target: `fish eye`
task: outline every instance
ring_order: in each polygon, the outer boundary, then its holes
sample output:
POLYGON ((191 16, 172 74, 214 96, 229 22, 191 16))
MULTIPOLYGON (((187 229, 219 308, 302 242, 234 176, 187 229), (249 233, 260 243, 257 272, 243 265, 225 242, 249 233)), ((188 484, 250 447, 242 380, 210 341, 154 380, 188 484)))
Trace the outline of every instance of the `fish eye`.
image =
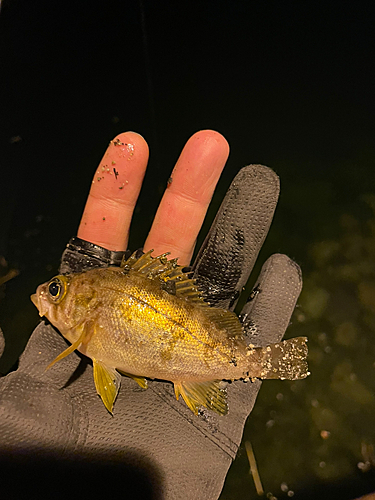
POLYGON ((49 292, 51 296, 56 297, 57 297, 59 293, 61 290, 61 283, 56 280, 54 281, 52 281, 49 285, 49 292))
POLYGON ((56 277, 51 280, 48 285, 48 292, 50 296, 50 297, 55 303, 61 301, 65 294, 65 285, 60 278, 56 277))

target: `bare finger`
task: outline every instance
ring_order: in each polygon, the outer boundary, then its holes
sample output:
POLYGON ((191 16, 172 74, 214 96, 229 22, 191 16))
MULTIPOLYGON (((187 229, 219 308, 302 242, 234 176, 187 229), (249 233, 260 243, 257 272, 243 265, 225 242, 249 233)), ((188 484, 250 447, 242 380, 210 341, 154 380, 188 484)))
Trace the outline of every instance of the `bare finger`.
POLYGON ((126 250, 127 246, 130 224, 134 208, 140 191, 148 160, 148 145, 141 135, 131 132, 127 132, 119 135, 111 142, 94 176, 89 194, 77 234, 80 238, 110 250, 119 251, 126 250))
POLYGON ((223 136, 217 132, 210 130, 206 130, 195 133, 187 142, 181 154, 171 175, 170 182, 160 204, 151 229, 145 244, 145 250, 154 249, 154 256, 169 251, 172 257, 178 257, 181 265, 189 264, 193 253, 196 240, 218 180, 225 165, 229 152, 229 145, 223 136))

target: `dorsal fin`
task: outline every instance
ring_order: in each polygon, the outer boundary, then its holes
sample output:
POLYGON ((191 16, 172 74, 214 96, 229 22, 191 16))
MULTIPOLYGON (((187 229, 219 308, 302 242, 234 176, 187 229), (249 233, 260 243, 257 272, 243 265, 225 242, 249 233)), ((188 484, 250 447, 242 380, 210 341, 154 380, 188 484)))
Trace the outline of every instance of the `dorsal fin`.
POLYGON ((161 288, 171 294, 187 300, 204 309, 205 315, 220 329, 225 329, 228 333, 229 338, 234 339, 240 339, 243 335, 243 330, 237 316, 232 312, 218 308, 210 307, 208 303, 203 300, 202 295, 196 285, 196 280, 191 278, 188 273, 183 272, 184 266, 177 265, 177 259, 167 259, 169 253, 165 253, 154 258, 150 255, 154 250, 151 250, 146 253, 139 256, 139 251, 134 252, 128 259, 122 262, 121 266, 125 274, 131 272, 139 273, 152 280, 158 280, 161 288))
POLYGON ((220 329, 225 329, 228 333, 228 338, 235 340, 243 339, 243 329, 241 324, 236 314, 230 311, 224 309, 212 307, 208 307, 205 311, 206 316, 220 329))
POLYGON ((123 260, 120 267, 122 268, 124 273, 128 273, 130 270, 135 271, 148 277, 151 279, 163 273, 176 267, 177 259, 168 260, 167 257, 170 253, 166 253, 154 258, 151 256, 152 250, 139 256, 139 251, 137 250, 126 260, 123 260))
POLYGON ((177 259, 167 259, 169 253, 165 253, 154 258, 150 255, 154 250, 151 250, 139 257, 138 251, 134 252, 128 259, 122 262, 121 266, 124 273, 135 272, 139 273, 152 280, 158 280, 162 289, 169 293, 199 304, 203 307, 210 309, 208 303, 204 302, 200 292, 196 286, 196 282, 187 273, 183 272, 184 266, 177 265, 177 259))

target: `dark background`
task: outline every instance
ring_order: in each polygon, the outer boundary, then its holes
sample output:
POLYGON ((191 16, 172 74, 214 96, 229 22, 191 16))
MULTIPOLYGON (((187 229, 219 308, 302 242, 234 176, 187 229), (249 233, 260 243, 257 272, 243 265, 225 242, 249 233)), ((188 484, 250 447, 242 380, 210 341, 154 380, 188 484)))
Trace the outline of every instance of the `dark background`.
MULTIPOLYGON (((262 163, 274 168, 281 178, 282 194, 274 223, 262 256, 281 251, 290 255, 308 272, 313 271, 308 248, 315 242, 338 235, 338 218, 346 211, 365 218, 369 211, 358 202, 363 194, 374 190, 374 36, 374 8, 371 2, 351 1, 332 2, 270 1, 161 2, 151 1, 61 2, 37 0, 3 0, 0 21, 0 254, 21 274, 7 285, 1 304, 0 321, 9 345, 0 364, 0 372, 5 373, 13 366, 38 318, 29 298, 36 286, 54 273, 66 241, 75 234, 94 170, 109 142, 117 133, 131 129, 144 135, 150 146, 150 164, 133 223, 130 247, 141 247, 171 170, 187 138, 199 129, 210 128, 220 131, 230 142, 231 154, 208 216, 207 226, 235 173, 247 163, 262 163)), ((355 477, 350 495, 371 488, 361 478, 355 477)), ((232 480, 231 498, 245 498, 237 480, 232 480)), ((253 498, 251 481, 247 498, 253 498)), ((313 475, 304 482, 315 483, 313 475)))

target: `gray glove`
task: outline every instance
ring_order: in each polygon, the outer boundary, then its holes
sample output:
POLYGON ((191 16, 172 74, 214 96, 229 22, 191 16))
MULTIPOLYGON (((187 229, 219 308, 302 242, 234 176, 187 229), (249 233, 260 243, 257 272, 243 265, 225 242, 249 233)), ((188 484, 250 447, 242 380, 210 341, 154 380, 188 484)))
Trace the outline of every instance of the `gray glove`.
MULTIPOLYGON (((229 413, 224 417, 203 409, 196 417, 182 401, 176 401, 172 383, 151 381, 146 392, 132 380, 123 376, 113 418, 105 409, 95 390, 91 365, 88 359, 76 352, 66 357, 45 373, 47 366, 68 344, 51 325, 43 320, 33 333, 21 358, 18 369, 0 380, 0 450, 1 491, 5 498, 29 498, 37 494, 38 498, 100 498, 104 493, 134 499, 218 499, 228 470, 238 450, 246 419, 253 407, 261 382, 232 382, 228 388, 229 413)), ((240 293, 248 278, 270 226, 279 193, 279 181, 275 173, 266 167, 253 165, 241 169, 229 189, 193 267, 199 285, 212 305, 233 309, 240 293)), ((301 274, 298 266, 285 255, 271 256, 264 265, 257 282, 257 291, 245 306, 241 315, 249 343, 260 346, 279 341, 286 330, 301 288, 301 274)), ((122 253, 109 251, 74 238, 63 253, 61 273, 117 263, 121 260, 122 253)))

